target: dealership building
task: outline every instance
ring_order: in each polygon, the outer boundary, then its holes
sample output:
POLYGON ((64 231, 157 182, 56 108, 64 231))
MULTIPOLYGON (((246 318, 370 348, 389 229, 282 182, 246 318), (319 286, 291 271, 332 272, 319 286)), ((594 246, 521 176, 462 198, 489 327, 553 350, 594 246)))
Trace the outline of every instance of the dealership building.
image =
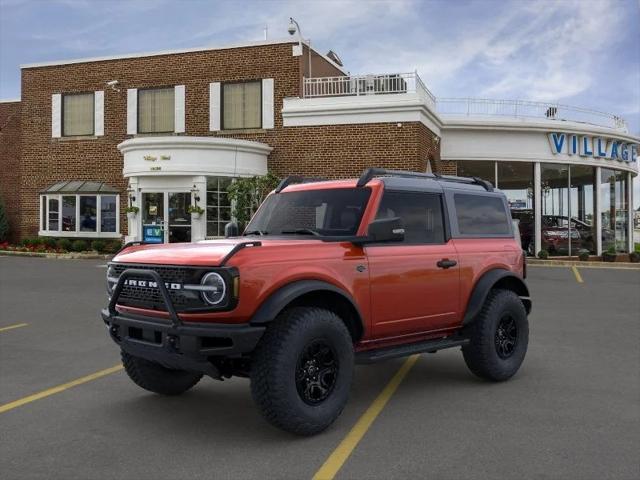
POLYGON ((583 248, 596 255, 613 247, 619 252, 629 252, 633 244, 633 179, 638 173, 638 137, 630 134, 622 117, 567 105, 461 98, 435 98, 416 73, 351 75, 334 52, 323 55, 291 39, 220 47, 113 56, 25 65, 21 66, 21 99, 0 103, 0 192, 8 211, 14 239, 37 236, 183 242, 219 237, 232 214, 226 188, 237 178, 268 173, 332 178, 357 177, 367 166, 479 177, 489 180, 507 195, 514 219, 518 219, 523 247, 532 254, 544 248, 557 255, 574 255, 583 248), (188 214, 189 204, 201 207, 205 214, 188 214), (138 212, 125 213, 128 206, 138 207, 138 212))

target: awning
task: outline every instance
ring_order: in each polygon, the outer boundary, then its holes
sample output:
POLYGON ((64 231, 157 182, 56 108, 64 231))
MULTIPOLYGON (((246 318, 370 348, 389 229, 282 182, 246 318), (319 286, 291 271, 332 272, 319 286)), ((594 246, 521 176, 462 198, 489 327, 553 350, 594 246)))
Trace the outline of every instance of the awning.
POLYGON ((54 184, 40 192, 42 194, 50 194, 54 193, 59 194, 117 194, 121 192, 116 188, 109 185, 104 182, 94 181, 84 181, 72 180, 70 181, 65 181, 54 184))

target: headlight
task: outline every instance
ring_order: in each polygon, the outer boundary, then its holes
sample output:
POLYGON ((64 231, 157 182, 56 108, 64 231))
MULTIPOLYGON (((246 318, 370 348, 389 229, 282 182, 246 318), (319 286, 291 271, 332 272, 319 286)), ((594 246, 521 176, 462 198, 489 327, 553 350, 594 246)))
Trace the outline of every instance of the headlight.
POLYGON ((116 275, 115 268, 113 265, 109 265, 107 269, 107 290, 109 295, 113 295, 113 290, 115 286, 117 283, 118 279, 116 275))
POLYGON ((226 290, 226 285, 224 280, 221 275, 215 272, 211 272, 204 275, 201 281, 202 288, 201 293, 203 299, 210 305, 217 305, 225 298, 226 290))

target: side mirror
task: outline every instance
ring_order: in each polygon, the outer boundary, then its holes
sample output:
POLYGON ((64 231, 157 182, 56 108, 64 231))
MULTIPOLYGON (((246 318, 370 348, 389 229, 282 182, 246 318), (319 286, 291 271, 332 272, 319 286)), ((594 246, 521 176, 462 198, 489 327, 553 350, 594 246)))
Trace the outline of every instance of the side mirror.
POLYGON ((387 242, 400 242, 404 240, 405 229, 400 218, 398 217, 394 217, 392 218, 387 218, 375 220, 370 223, 368 227, 368 235, 366 243, 387 242))
POLYGON ((225 238, 236 237, 239 235, 239 230, 238 225, 234 222, 230 222, 226 224, 224 228, 224 232, 225 238))

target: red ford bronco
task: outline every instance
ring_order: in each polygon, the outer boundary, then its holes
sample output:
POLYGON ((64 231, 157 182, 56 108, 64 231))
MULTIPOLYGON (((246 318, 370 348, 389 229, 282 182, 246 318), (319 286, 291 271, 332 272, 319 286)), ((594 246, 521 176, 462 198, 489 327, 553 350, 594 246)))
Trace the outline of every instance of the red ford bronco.
POLYGON ((470 371, 485 379, 502 382, 515 374, 523 361, 528 346, 528 319, 532 303, 524 280, 526 273, 525 257, 514 232, 506 197, 484 180, 368 168, 358 180, 308 182, 298 177, 288 177, 267 197, 240 237, 234 224, 226 226, 231 238, 187 244, 157 245, 127 244, 108 266, 107 283, 110 302, 101 314, 112 339, 119 345, 127 374, 140 387, 160 394, 178 395, 193 387, 205 375, 220 380, 234 376, 250 377, 252 396, 266 419, 279 428, 305 436, 323 431, 339 416, 348 398, 355 363, 367 363, 459 346, 470 371))

